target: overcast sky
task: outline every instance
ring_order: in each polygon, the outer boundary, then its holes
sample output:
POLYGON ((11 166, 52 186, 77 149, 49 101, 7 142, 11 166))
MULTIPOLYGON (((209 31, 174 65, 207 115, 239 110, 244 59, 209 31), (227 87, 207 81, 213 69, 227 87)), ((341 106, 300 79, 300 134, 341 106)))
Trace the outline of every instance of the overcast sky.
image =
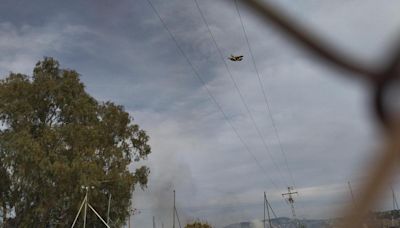
MULTIPOLYGON (((296 198, 296 211, 300 218, 330 218, 337 208, 350 202, 347 181, 352 181, 355 189, 362 176, 361 165, 372 157, 371 153, 376 146, 379 128, 370 112, 368 86, 358 81, 339 76, 344 73, 322 63, 295 46, 272 25, 263 23, 240 4, 239 8, 260 75, 262 84, 258 80, 233 1, 198 0, 200 7, 225 58, 221 59, 212 41, 193 0, 151 0, 202 80, 199 80, 146 0, 74 0, 66 1, 44 0, 0 0, 0 73, 3 78, 11 71, 31 75, 34 64, 45 56, 56 57, 63 67, 77 70, 89 93, 100 101, 112 101, 124 106, 151 138, 152 153, 145 163, 151 167, 149 189, 134 191, 134 204, 142 212, 131 219, 135 227, 151 227, 151 216, 156 215, 157 224, 171 225, 173 189, 177 191, 177 204, 182 222, 197 218, 208 221, 218 227, 241 221, 261 219, 263 211, 263 192, 265 190, 277 215, 291 217, 290 209, 281 196, 288 186, 294 185, 299 194, 296 198), (243 98, 239 94, 223 62, 231 54, 241 54, 245 57, 242 62, 226 62, 243 98), (265 90, 271 113, 267 111, 261 88, 265 90), (210 95, 210 93, 226 115, 225 118, 210 95), (231 125, 236 129, 240 138, 233 131, 231 125), (255 128, 252 117, 260 132, 255 128)), ((346 0, 331 1, 303 0, 299 1, 275 0, 276 4, 282 7, 299 21, 307 25, 342 51, 371 65, 377 65, 392 47, 400 30, 400 1, 346 0)), ((384 201, 383 207, 390 208, 390 201, 384 201)))

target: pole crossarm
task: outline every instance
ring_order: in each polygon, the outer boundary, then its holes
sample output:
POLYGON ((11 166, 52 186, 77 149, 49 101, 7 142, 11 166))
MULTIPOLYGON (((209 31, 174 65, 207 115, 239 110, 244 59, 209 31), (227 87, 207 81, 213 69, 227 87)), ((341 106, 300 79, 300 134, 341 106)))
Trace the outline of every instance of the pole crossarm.
POLYGON ((293 192, 293 187, 287 187, 288 191, 287 193, 283 193, 282 195, 283 197, 288 196, 287 200, 291 207, 292 214, 293 218, 296 222, 299 227, 300 222, 299 224, 299 222, 296 215, 294 204, 294 200, 293 195, 298 194, 298 192, 297 191, 293 192))

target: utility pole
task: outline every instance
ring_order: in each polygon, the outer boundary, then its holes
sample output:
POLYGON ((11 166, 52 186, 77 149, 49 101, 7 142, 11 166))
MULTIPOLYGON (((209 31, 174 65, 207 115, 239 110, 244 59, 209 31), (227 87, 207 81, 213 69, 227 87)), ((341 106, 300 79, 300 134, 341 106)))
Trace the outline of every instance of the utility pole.
POLYGON ((355 207, 355 200, 352 189, 350 181, 348 181, 348 185, 350 192, 353 204, 355 207))
POLYGON ((176 211, 175 198, 176 198, 175 194, 175 190, 173 190, 174 201, 173 210, 173 228, 175 228, 175 215, 176 211))
POLYGON ((88 197, 88 193, 89 187, 87 186, 83 186, 83 187, 85 190, 86 191, 85 196, 84 212, 84 221, 83 228, 87 227, 86 226, 87 212, 88 197))
POLYGON ((266 223, 265 225, 266 219, 266 212, 265 214, 266 209, 265 200, 266 196, 264 191, 264 198, 263 202, 264 208, 264 214, 263 223, 263 227, 266 228, 266 223))
MULTIPOLYGON (((84 228, 86 227, 87 215, 87 210, 88 206, 89 208, 104 225, 108 228, 110 228, 110 226, 108 224, 93 207, 88 201, 88 196, 89 186, 82 186, 80 187, 86 191, 84 199, 72 224, 71 228, 74 228, 75 225, 82 209, 83 207, 84 209, 84 219, 83 226, 84 228)), ((91 190, 92 189, 96 188, 94 186, 90 186, 91 190)))
POLYGON ((393 210, 399 210, 399 206, 398 205, 396 196, 394 190, 392 186, 390 186, 392 192, 393 204, 393 210))
POLYGON ((295 221, 297 221, 297 222, 299 226, 299 223, 296 216, 294 204, 294 200, 293 195, 298 194, 297 190, 296 192, 291 191, 293 190, 293 187, 288 187, 288 191, 287 193, 283 193, 282 196, 284 197, 288 196, 287 201, 290 205, 291 207, 292 215, 295 221))
POLYGON ((155 220, 155 216, 153 216, 153 228, 156 228, 155 220))
POLYGON ((390 186, 392 193, 393 206, 392 217, 391 216, 392 220, 391 222, 392 227, 396 227, 394 225, 394 215, 396 212, 396 210, 400 210, 399 209, 395 193, 392 186, 390 186))
POLYGON ((111 193, 109 193, 108 205, 107 214, 107 224, 109 224, 110 216, 110 211, 111 197, 111 193))
POLYGON ((264 218, 263 222, 264 224, 264 228, 266 228, 265 224, 266 220, 266 216, 265 211, 267 209, 268 220, 269 228, 272 228, 272 224, 270 216, 270 212, 269 211, 270 205, 267 199, 266 194, 264 191, 264 218))

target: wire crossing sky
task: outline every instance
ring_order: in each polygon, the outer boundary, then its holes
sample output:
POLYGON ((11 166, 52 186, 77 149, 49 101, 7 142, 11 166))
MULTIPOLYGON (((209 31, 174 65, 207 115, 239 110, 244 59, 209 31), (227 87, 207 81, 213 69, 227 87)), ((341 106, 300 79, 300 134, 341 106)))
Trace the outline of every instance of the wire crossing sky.
POLYGON ((266 110, 269 117, 272 122, 272 125, 279 144, 279 148, 284 158, 286 168, 287 168, 293 186, 295 186, 295 183, 293 175, 291 170, 288 164, 288 160, 284 150, 283 149, 282 144, 276 124, 272 114, 270 106, 261 78, 255 59, 249 40, 243 21, 239 8, 237 1, 238 0, 234 0, 235 5, 243 32, 246 42, 251 58, 257 77, 262 93, 266 106, 266 110))
POLYGON ((243 96, 241 91, 236 82, 227 64, 225 59, 226 59, 222 53, 221 49, 220 49, 208 24, 205 17, 202 12, 198 4, 197 0, 194 0, 197 8, 198 9, 202 19, 207 28, 207 30, 223 62, 225 67, 227 70, 228 74, 231 79, 243 105, 245 108, 250 118, 252 123, 258 134, 262 142, 265 149, 273 163, 274 166, 278 172, 280 174, 285 186, 287 186, 287 182, 285 182, 280 168, 275 161, 268 146, 267 142, 266 142, 264 137, 254 118, 252 113, 243 96))

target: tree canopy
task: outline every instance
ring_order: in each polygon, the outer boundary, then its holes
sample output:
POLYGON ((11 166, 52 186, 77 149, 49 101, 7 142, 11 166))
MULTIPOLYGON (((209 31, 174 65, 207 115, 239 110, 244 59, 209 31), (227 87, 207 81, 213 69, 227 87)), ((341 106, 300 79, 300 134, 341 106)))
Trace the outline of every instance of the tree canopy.
MULTIPOLYGON (((0 82, 0 199, 2 223, 8 227, 67 227, 71 225, 85 194, 80 186, 93 186, 89 192, 89 203, 104 217, 107 213, 108 196, 112 195, 110 217, 115 227, 121 226, 127 218, 131 204, 130 198, 135 186, 146 187, 149 169, 136 163, 148 156, 151 151, 148 141, 149 137, 133 120, 122 106, 109 102, 98 102, 87 93, 78 73, 74 70, 60 69, 59 63, 54 58, 45 58, 35 65, 32 77, 22 74, 12 73, 0 82), (130 170, 129 164, 137 164, 130 170)), ((88 213, 87 226, 94 227, 101 223, 93 214, 88 213)), ((81 218, 77 225, 83 224, 81 218)))
POLYGON ((199 222, 201 221, 197 221, 195 222, 186 224, 185 228, 212 228, 212 226, 207 223, 199 222))

